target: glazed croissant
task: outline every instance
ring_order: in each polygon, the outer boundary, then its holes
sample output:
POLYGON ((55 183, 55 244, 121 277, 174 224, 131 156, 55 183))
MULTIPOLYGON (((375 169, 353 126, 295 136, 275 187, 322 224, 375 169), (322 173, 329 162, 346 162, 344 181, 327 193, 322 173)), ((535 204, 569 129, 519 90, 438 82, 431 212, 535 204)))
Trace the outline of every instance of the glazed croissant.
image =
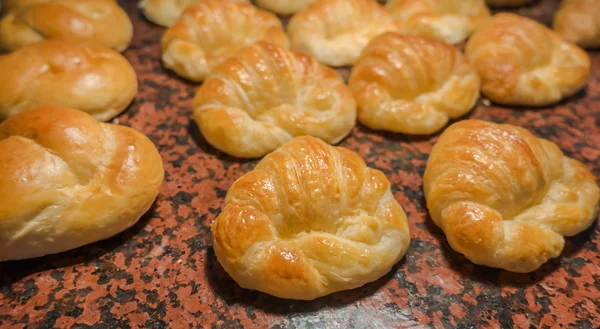
POLYGON ((163 54, 162 59, 165 66, 185 78, 195 81, 202 81, 212 68, 237 53, 239 49, 259 41, 263 40, 288 48, 289 42, 279 19, 274 15, 266 11, 258 9, 250 4, 246 3, 233 3, 226 0, 204 0, 200 3, 187 8, 180 19, 166 31, 162 39, 163 54))
POLYGON ((480 79, 459 50, 445 43, 417 36, 404 36, 390 31, 374 39, 365 49, 353 69, 349 81, 349 86, 352 90, 358 106, 358 120, 371 129, 379 129, 408 134, 431 134, 443 128, 450 118, 457 118, 467 113, 475 104, 479 96, 480 79))
POLYGON ((490 13, 483 0, 392 0, 387 3, 388 10, 392 13, 400 26, 400 32, 404 34, 414 34, 424 36, 452 44, 456 44, 466 40, 471 33, 479 26, 489 19, 490 13))
POLYGON ((64 251, 110 237, 132 226, 150 207, 157 195, 163 178, 163 171, 161 158, 156 148, 148 138, 130 128, 109 124, 99 123, 89 115, 73 109, 54 107, 44 107, 24 112, 0 123, 0 209, 0 261, 31 258, 64 251))
POLYGON ((600 195, 600 191, 591 172, 579 162, 564 156, 554 143, 536 137, 523 128, 473 120, 466 120, 454 124, 443 133, 431 152, 424 177, 424 188, 427 205, 432 219, 445 233, 452 248, 461 253, 475 263, 504 269, 516 272, 529 272, 535 270, 549 259, 558 256, 564 247, 564 236, 572 236, 584 230, 593 223, 600 195))
MULTIPOLYGON (((140 0, 139 5, 147 19, 156 24, 166 27, 173 25, 181 16, 185 8, 202 2, 205 0, 140 0)), ((249 0, 228 0, 232 2, 249 2, 249 0)))
POLYGON ((600 1, 594 0, 563 0, 559 8, 554 15, 553 26, 556 31, 566 40, 577 44, 586 48, 595 48, 600 47, 600 1))
POLYGON ((287 15, 296 13, 302 10, 312 3, 317 0, 255 0, 256 4, 259 6, 279 14, 287 15))
POLYGON ((348 134, 354 125, 356 118, 356 105, 349 89, 335 71, 321 65, 310 56, 295 52, 264 42, 260 42, 239 51, 238 55, 216 67, 199 89, 194 100, 194 117, 203 135, 210 144, 227 153, 238 157, 247 158, 260 157, 274 150, 296 136, 309 135, 317 137, 329 143, 337 143, 348 134))
POLYGON ((333 147, 313 137, 298 137, 267 156, 250 172, 238 179, 227 193, 224 210, 212 224, 213 247, 218 260, 224 268, 241 287, 258 290, 282 298, 309 300, 341 290, 356 288, 381 277, 405 254, 410 242, 409 230, 406 215, 390 191, 390 183, 382 172, 366 167, 365 163, 355 152, 339 147, 333 147))
POLYGON ((477 30, 468 41, 466 48, 466 56, 481 77, 483 94, 491 100, 500 104, 534 106, 546 106, 574 94, 586 85, 590 69, 590 61, 588 55, 580 48, 561 39, 559 35, 542 25, 530 19, 513 14, 503 13, 494 16, 488 23, 477 30))
POLYGON ((27 7, 22 4, 14 6, 15 10, 10 12, 0 20, 0 51, 13 51, 18 48, 46 39, 65 39, 78 42, 86 41, 121 51, 125 50, 130 44, 133 33, 132 23, 123 9, 113 0, 47 0, 43 1, 26 1, 27 7))
POLYGON ((537 0, 486 0, 487 3, 492 6, 499 7, 509 8, 512 7, 518 7, 526 5, 532 3, 537 0))
POLYGON ((341 66, 354 64, 367 44, 375 37, 387 31, 397 31, 399 27, 388 12, 374 0, 318 0, 296 15, 290 21, 288 27, 288 33, 294 50, 301 51, 314 56, 322 63, 333 66, 341 66))

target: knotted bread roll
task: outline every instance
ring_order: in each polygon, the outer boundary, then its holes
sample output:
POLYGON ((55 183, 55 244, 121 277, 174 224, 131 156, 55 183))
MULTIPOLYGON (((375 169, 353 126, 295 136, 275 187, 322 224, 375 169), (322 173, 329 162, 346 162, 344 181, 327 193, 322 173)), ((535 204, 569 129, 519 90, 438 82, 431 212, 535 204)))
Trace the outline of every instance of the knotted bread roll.
POLYGON ((44 1, 27 1, 23 4, 18 5, 0 20, 0 51, 13 51, 18 48, 46 39, 65 39, 78 42, 86 41, 121 51, 125 50, 130 44, 133 34, 132 24, 127 14, 114 0, 46 0, 44 1))
POLYGON ((590 61, 587 53, 578 47, 565 41, 556 33, 531 19, 513 14, 502 13, 494 16, 487 24, 476 30, 469 40, 466 47, 466 56, 482 79, 482 92, 491 100, 501 104, 531 106, 543 106, 555 103, 578 92, 586 85, 590 69, 590 61))
POLYGON ((466 120, 454 124, 445 130, 431 152, 424 176, 424 188, 427 205, 432 219, 445 233, 452 248, 462 254, 475 263, 517 272, 527 272, 534 271, 549 259, 558 256, 564 247, 564 236, 572 236, 584 230, 593 223, 600 195, 600 191, 591 172, 579 162, 565 156, 555 144, 544 139, 537 138, 524 128, 473 120, 466 120))
POLYGON ((287 15, 296 13, 302 10, 312 3, 317 0, 255 0, 256 4, 259 6, 279 14, 287 15))
POLYGON ((390 183, 382 172, 366 167, 365 163, 356 153, 344 148, 330 146, 314 137, 298 137, 266 156, 254 169, 237 180, 227 193, 224 210, 212 224, 213 247, 218 260, 224 268, 241 287, 258 290, 282 298, 309 300, 338 291, 355 288, 380 278, 405 255, 410 241, 409 230, 406 215, 390 191, 390 183))
POLYGON ((205 0, 200 3, 187 8, 177 22, 166 31, 162 39, 163 54, 162 59, 165 66, 184 78, 194 81, 203 81, 212 68, 234 55, 243 47, 254 43, 263 40, 288 48, 289 42, 279 19, 275 15, 246 3, 233 3, 226 0, 205 0))
POLYGON ((566 40, 577 44, 585 48, 595 48, 600 47, 600 1, 596 0, 563 0, 559 8, 554 15, 553 28, 566 40))
POLYGON ((341 66, 354 64, 367 44, 375 37, 387 31, 398 31, 399 28, 392 15, 374 0, 318 0, 291 18, 288 27, 288 31, 293 49, 313 55, 322 63, 333 66, 341 66))
POLYGON ((122 112, 133 101, 138 89, 138 83, 134 69, 122 55, 110 49, 95 45, 74 43, 66 40, 46 40, 23 48, 4 56, 0 56, 0 71, 2 75, 0 82, 0 121, 23 111, 40 106, 61 106, 79 109, 90 114, 100 121, 107 121, 122 112))
MULTIPOLYGON (((166 27, 173 25, 181 16, 185 8, 200 3, 206 0, 140 0, 139 5, 147 19, 156 24, 166 27)), ((249 2, 249 0, 228 0, 232 2, 249 2)))
POLYGON ((475 104, 479 96, 480 79, 459 50, 443 42, 416 36, 409 36, 388 32, 377 37, 367 46, 352 70, 349 83, 358 106, 358 118, 361 123, 373 129, 379 129, 408 134, 431 134, 443 128, 450 118, 457 118, 467 113, 475 104))
POLYGON ((511 8, 523 6, 532 3, 537 0, 486 0, 487 3, 492 6, 496 7, 511 8))
POLYGON ((194 102, 194 117, 203 135, 210 144, 227 153, 238 157, 247 158, 260 157, 274 150, 296 136, 309 135, 317 137, 329 143, 337 143, 351 131, 356 119, 356 105, 350 90, 336 72, 320 64, 310 56, 292 51, 270 44, 262 42, 240 50, 237 56, 232 58, 215 68, 197 92, 194 102))
POLYGON ((150 207, 157 195, 163 178, 163 169, 160 155, 150 140, 139 132, 127 127, 101 123, 83 112, 67 108, 45 107, 24 112, 0 123, 0 209, 0 261, 30 258, 61 252, 110 237, 132 226, 150 207))
POLYGON ((483 0, 392 0, 387 3, 388 10, 392 13, 400 26, 400 32, 404 34, 414 34, 424 36, 452 44, 457 44, 467 39, 475 29, 489 19, 490 13, 483 0))

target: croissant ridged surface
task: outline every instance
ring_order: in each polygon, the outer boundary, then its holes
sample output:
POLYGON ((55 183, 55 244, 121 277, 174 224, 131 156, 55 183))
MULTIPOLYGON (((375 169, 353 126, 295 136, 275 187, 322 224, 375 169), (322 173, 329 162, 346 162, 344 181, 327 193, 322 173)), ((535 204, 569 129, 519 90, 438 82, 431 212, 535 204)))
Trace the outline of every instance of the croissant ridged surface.
MULTIPOLYGON (((139 5, 147 19, 156 24, 166 27, 172 26, 181 16, 185 8, 202 2, 206 0, 140 0, 139 5)), ((233 2, 249 2, 249 0, 227 0, 233 2)))
POLYGON ((585 48, 596 48, 600 47, 600 1, 594 0, 563 0, 560 6, 554 15, 553 28, 566 40, 577 44, 585 48))
POLYGON ((283 15, 287 15, 296 13, 302 10, 312 3, 317 0, 255 0, 256 4, 261 7, 277 13, 283 15))

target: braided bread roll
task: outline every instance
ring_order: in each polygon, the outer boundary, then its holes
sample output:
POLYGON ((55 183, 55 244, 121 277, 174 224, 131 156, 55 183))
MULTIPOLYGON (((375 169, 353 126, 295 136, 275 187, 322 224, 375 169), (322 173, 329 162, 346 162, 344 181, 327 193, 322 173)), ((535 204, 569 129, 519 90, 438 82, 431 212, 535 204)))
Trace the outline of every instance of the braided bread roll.
POLYGON ((241 287, 258 290, 282 298, 311 300, 337 291, 355 288, 376 280, 389 271, 405 254, 410 242, 409 230, 406 215, 390 191, 390 183, 382 172, 366 167, 365 162, 355 153, 342 147, 333 147, 313 137, 298 137, 268 155, 250 172, 238 179, 227 193, 224 210, 212 224, 213 247, 218 260, 224 268, 241 287))
POLYGON ((138 89, 137 77, 134 69, 122 55, 110 49, 94 45, 73 43, 65 40, 46 40, 23 48, 4 56, 0 56, 0 71, 2 75, 0 82, 0 121, 26 110, 41 106, 61 106, 75 108, 86 112, 101 121, 108 121, 123 111, 133 101, 138 89))
POLYGON ((162 161, 157 149, 147 137, 129 127, 100 123, 86 113, 71 109, 56 107, 44 107, 24 112, 0 123, 0 220, 0 261, 30 258, 61 252, 113 236, 135 224, 150 207, 157 195, 163 179, 162 161))
MULTIPOLYGON (((206 1, 204 0, 140 0, 139 6, 147 19, 156 24, 165 27, 172 26, 181 16, 185 8, 206 1)), ((249 0, 228 0, 232 2, 249 2, 249 0)))
POLYGON ((554 15, 553 28, 566 40, 570 42, 575 43, 585 48, 596 48, 600 47, 600 1, 594 0, 563 0, 559 8, 554 15))
POLYGON ((26 1, 27 6, 20 4, 0 20, 0 51, 13 51, 18 48, 46 39, 65 39, 80 42, 87 41, 119 51, 125 50, 130 44, 133 34, 132 24, 127 14, 114 0, 46 0, 44 1, 26 1))
POLYGON ((163 55, 162 59, 165 66, 184 78, 194 81, 203 81, 209 72, 217 65, 236 54, 240 48, 263 40, 288 48, 289 42, 279 19, 275 15, 246 3, 233 3, 226 0, 204 0, 200 3, 187 8, 180 19, 164 33, 162 40, 163 55))
POLYGON ((564 247, 564 236, 572 236, 584 230, 593 223, 600 195, 600 190, 596 184, 594 175, 579 162, 565 156, 555 144, 544 139, 537 138, 524 128, 473 120, 466 120, 454 124, 445 130, 431 152, 424 176, 424 189, 428 208, 432 219, 445 233, 452 248, 475 263, 517 272, 527 272, 534 271, 549 259, 558 256, 564 247))
POLYGON ((388 9, 400 25, 400 32, 404 34, 414 34, 424 36, 452 44, 457 44, 467 39, 475 29, 487 21, 491 15, 483 0, 392 0, 387 3, 388 9))
POLYGON ((294 16, 290 21, 288 27, 288 33, 294 50, 301 51, 314 56, 322 63, 332 66, 342 66, 354 64, 367 44, 375 37, 387 31, 398 31, 399 28, 391 14, 374 0, 318 0, 294 16))
POLYGON ((445 43, 417 36, 407 36, 389 32, 377 37, 367 46, 352 70, 348 85, 353 92, 358 106, 358 120, 371 129, 379 129, 408 134, 431 134, 443 128, 450 118, 457 118, 467 113, 475 104, 479 96, 480 79, 459 50, 445 43))
POLYGON ((288 15, 296 13, 302 10, 312 3, 317 0, 255 0, 256 4, 259 6, 282 15, 288 15))
POLYGON ((337 143, 349 134, 356 121, 356 105, 350 90, 335 71, 319 64, 316 60, 305 54, 290 51, 268 43, 261 42, 238 51, 238 55, 216 67, 199 89, 194 100, 194 117, 203 135, 210 144, 227 153, 242 158, 260 157, 274 150, 296 136, 309 135, 317 137, 328 143, 337 143))
POLYGON ((558 34, 531 19, 513 14, 502 13, 494 16, 489 22, 474 33, 469 40, 466 47, 466 56, 482 78, 482 91, 489 99, 500 104, 534 106, 543 106, 555 103, 578 92, 586 85, 589 76, 590 66, 589 56, 580 48, 561 39, 558 34))

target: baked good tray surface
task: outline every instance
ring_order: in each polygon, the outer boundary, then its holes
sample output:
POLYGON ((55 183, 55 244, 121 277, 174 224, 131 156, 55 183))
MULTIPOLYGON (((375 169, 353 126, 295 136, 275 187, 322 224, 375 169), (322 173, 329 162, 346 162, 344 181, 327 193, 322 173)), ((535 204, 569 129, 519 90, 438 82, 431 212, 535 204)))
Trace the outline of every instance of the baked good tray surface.
MULTIPOLYGON (((161 67, 160 39, 163 29, 146 21, 137 7, 137 1, 121 0, 121 5, 129 12, 135 27, 134 44, 124 53, 136 70, 140 84, 139 93, 130 108, 115 121, 141 131, 150 137, 160 150, 165 166, 165 181, 155 205, 134 227, 112 238, 67 252, 30 260, 0 263, 0 328, 96 327, 101 328, 172 328, 195 327, 230 328, 310 328, 485 327, 550 328, 561 327, 600 328, 600 228, 597 221, 583 233, 567 239, 563 254, 530 274, 518 274, 475 265, 450 248, 443 234, 428 217, 422 190, 422 177, 430 149, 439 136, 416 137, 372 131, 358 124, 340 145, 358 152, 370 166, 382 170, 391 181, 393 193, 408 214, 412 240, 406 256, 384 277, 360 288, 337 293, 312 301, 283 300, 259 292, 241 289, 224 271, 217 261, 211 246, 210 224, 220 212, 226 191, 236 179, 253 168, 257 161, 239 160, 223 154, 206 143, 191 119, 192 98, 198 85, 182 80, 161 67)), ((523 126, 559 145, 565 154, 583 162, 596 176, 600 175, 600 53, 592 50, 592 78, 585 90, 555 106, 536 110, 495 106, 483 101, 466 117, 523 126)), ((520 12, 548 24, 559 1, 542 0, 520 12)), ((349 70, 340 68, 340 73, 346 78, 349 70)))

